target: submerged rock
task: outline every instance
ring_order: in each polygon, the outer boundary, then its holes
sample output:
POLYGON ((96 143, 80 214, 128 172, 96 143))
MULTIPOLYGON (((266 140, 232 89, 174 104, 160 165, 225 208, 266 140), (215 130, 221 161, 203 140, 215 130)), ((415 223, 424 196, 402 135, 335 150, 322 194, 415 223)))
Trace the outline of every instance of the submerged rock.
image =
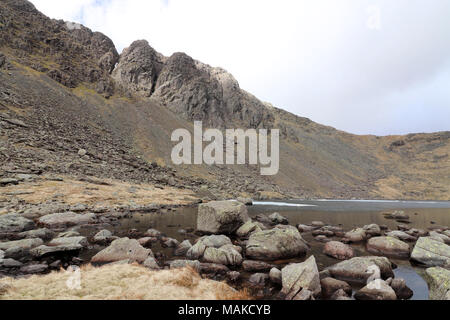
POLYGON ((275 260, 283 258, 292 258, 306 253, 308 249, 308 246, 301 236, 297 229, 293 228, 279 229, 281 228, 273 228, 275 229, 256 232, 251 234, 246 246, 246 253, 247 257, 258 260, 275 260))
POLYGON ((407 241, 411 242, 416 241, 416 237, 410 235, 403 231, 397 230, 393 231, 391 231, 386 233, 386 236, 396 238, 403 241, 407 241))
POLYGON ((74 212, 64 212, 62 213, 57 213, 46 215, 40 218, 39 219, 39 224, 49 228, 58 228, 75 226, 80 225, 90 224, 95 222, 95 213, 78 214, 74 212))
POLYGON ((198 209, 197 226, 198 231, 206 233, 217 234, 229 234, 233 233, 246 222, 249 220, 246 206, 240 202, 232 201, 214 201, 204 204, 200 204, 198 209))

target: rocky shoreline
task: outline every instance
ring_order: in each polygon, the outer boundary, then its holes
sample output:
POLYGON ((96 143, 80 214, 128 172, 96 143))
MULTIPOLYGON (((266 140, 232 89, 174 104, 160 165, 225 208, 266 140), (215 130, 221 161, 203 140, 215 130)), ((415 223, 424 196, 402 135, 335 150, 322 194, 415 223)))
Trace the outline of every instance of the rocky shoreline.
MULTIPOLYGON (((92 212, 90 207, 44 214, 36 216, 13 213, 0 215, 0 277, 11 277, 21 278, 36 274, 43 274, 77 265, 133 264, 137 263, 151 270, 175 269, 189 267, 198 272, 202 277, 220 281, 224 280, 237 289, 247 289, 254 298, 263 299, 309 300, 314 299, 339 300, 358 299, 381 300, 410 299, 413 293, 404 280, 394 276, 395 264, 389 259, 404 259, 425 268, 425 277, 430 289, 429 293, 430 299, 448 299, 450 275, 450 228, 434 225, 428 230, 415 229, 408 226, 409 217, 400 211, 387 212, 384 218, 398 221, 398 230, 389 230, 386 226, 374 224, 367 225, 351 230, 347 230, 319 221, 292 226, 287 219, 278 213, 256 215, 253 220, 249 218, 246 204, 251 205, 251 199, 239 199, 239 201, 214 201, 198 205, 197 229, 179 230, 185 241, 180 241, 166 236, 155 228, 145 231, 127 230, 127 234, 114 234, 111 227, 120 220, 134 213, 130 208, 122 211, 92 212), (335 264, 320 271, 314 255, 310 255, 310 244, 304 237, 323 244, 323 254, 336 260, 335 264), (368 256, 357 256, 352 244, 365 245, 368 256), (83 253, 88 250, 96 250, 91 260, 83 260, 83 253), (302 263, 291 263, 290 258, 306 257, 302 263), (169 256, 158 249, 163 248, 173 253, 169 256)), ((147 212, 168 212, 179 205, 172 207, 167 205, 149 208, 147 212)))

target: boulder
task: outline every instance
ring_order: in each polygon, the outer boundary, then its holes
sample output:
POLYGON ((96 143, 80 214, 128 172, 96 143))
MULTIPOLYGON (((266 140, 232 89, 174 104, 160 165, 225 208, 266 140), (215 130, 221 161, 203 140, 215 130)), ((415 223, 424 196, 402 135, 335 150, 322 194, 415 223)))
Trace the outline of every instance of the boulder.
POLYGON ((27 239, 39 238, 45 240, 49 240, 55 237, 55 233, 52 231, 46 228, 40 228, 42 229, 38 229, 27 231, 22 232, 18 234, 18 237, 22 238, 27 239))
POLYGON ((58 228, 76 226, 81 225, 90 224, 95 222, 95 214, 93 213, 80 214, 73 212, 63 212, 61 213, 57 213, 46 215, 38 219, 39 224, 49 228, 58 228))
POLYGON ((94 235, 93 240, 95 243, 106 244, 104 243, 109 243, 118 238, 114 236, 113 236, 112 232, 108 230, 105 229, 100 231, 94 235))
POLYGON ((353 250, 350 246, 338 241, 330 241, 325 244, 323 251, 323 253, 327 255, 335 258, 340 260, 344 260, 353 258, 354 254, 353 250))
POLYGON ((68 237, 56 238, 49 242, 49 246, 76 246, 87 247, 89 243, 88 242, 86 238, 87 237, 80 236, 76 236, 78 237, 68 237))
POLYGON ((410 252, 410 248, 408 244, 396 238, 390 237, 375 237, 368 240, 367 245, 367 250, 374 254, 385 255, 390 257, 405 258, 409 258, 410 252))
POLYGON ((413 291, 406 285, 406 281, 404 279, 396 278, 391 281, 390 285, 395 292, 397 297, 397 299, 404 300, 410 299, 413 295, 413 291))
POLYGON ((287 225, 289 222, 287 218, 281 215, 277 212, 273 213, 274 214, 269 215, 269 218, 274 225, 281 224, 287 225))
POLYGON ((363 227, 364 232, 365 230, 366 235, 375 236, 380 236, 381 234, 381 229, 379 225, 375 224, 370 224, 363 227))
POLYGON ((439 233, 435 231, 431 231, 428 236, 436 240, 437 240, 446 244, 450 244, 450 237, 442 233, 439 233))
POLYGON ((234 266, 241 265, 243 259, 240 253, 236 249, 233 245, 226 245, 220 248, 208 247, 204 252, 203 256, 203 260, 207 262, 226 265, 232 265, 234 266))
POLYGON ((199 205, 197 221, 197 230, 201 232, 213 234, 229 234, 233 233, 246 222, 249 220, 246 206, 240 202, 232 201, 213 201, 208 203, 199 205))
POLYGON ((242 264, 243 269, 248 272, 266 272, 271 270, 274 266, 265 262, 261 261, 248 260, 244 260, 242 264))
POLYGON ((348 241, 353 242, 360 242, 366 240, 367 236, 365 230, 361 228, 357 228, 345 233, 345 237, 348 241))
POLYGON ((70 245, 52 246, 42 245, 38 247, 31 249, 30 252, 33 256, 37 258, 41 258, 47 256, 65 253, 75 254, 82 249, 84 247, 78 244, 79 245, 70 245))
POLYGON ((224 235, 212 235, 210 236, 205 236, 198 239, 196 243, 187 251, 186 256, 189 259, 193 260, 197 260, 201 258, 208 247, 219 248, 232 243, 228 237, 224 235))
POLYGON ((316 229, 316 227, 306 225, 302 224, 298 224, 300 225, 297 225, 297 227, 299 231, 300 232, 304 233, 305 232, 310 232, 316 229))
POLYGON ((269 280, 269 276, 268 274, 260 273, 256 273, 252 275, 251 275, 249 279, 249 282, 254 285, 259 286, 265 286, 266 282, 269 280))
POLYGON ((434 267, 426 269, 424 277, 428 284, 429 288, 429 300, 450 300, 450 270, 439 267, 434 267))
POLYGON ((285 258, 290 258, 305 254, 308 249, 308 246, 297 229, 293 228, 279 229, 281 228, 273 228, 275 229, 261 231, 252 233, 250 236, 246 246, 246 253, 247 257, 257 260, 275 260, 285 258))
POLYGON ((279 269, 275 268, 273 268, 270 270, 269 277, 270 279, 273 283, 281 285, 282 283, 282 273, 279 269))
POLYGON ((0 243, 0 250, 4 250, 4 256, 7 258, 19 259, 29 255, 31 249, 39 246, 43 244, 43 240, 38 238, 33 239, 28 239, 20 240, 5 242, 0 243))
POLYGON ((114 262, 129 259, 136 262, 143 263, 149 256, 153 256, 151 249, 146 249, 139 244, 137 240, 133 239, 125 238, 120 238, 112 242, 110 246, 101 251, 94 256, 91 261, 94 263, 103 263, 114 262))
POLYGON ((190 249, 192 248, 192 245, 189 240, 185 240, 181 243, 180 243, 175 251, 175 255, 178 256, 185 256, 189 250, 190 249))
POLYGON ((286 300, 292 300, 305 289, 311 291, 314 297, 318 297, 321 293, 320 279, 318 270, 314 256, 312 256, 302 263, 290 264, 282 269, 282 293, 285 297, 286 300))
POLYGON ((350 296, 352 294, 352 290, 351 286, 347 283, 343 281, 328 277, 326 278, 325 278, 320 281, 322 290, 322 298, 325 299, 330 299, 338 290, 342 290, 345 292, 346 296, 350 296))
POLYGON ((222 264, 208 263, 200 263, 200 273, 205 274, 211 274, 215 275, 222 274, 226 274, 230 271, 229 268, 222 264))
POLYGON ((2 258, 3 260, 5 256, 5 252, 2 250, 0 250, 0 261, 2 258))
POLYGON ((377 279, 369 283, 355 294, 355 299, 360 300, 398 300, 394 290, 383 280, 377 279))
POLYGON ((450 246, 429 237, 421 237, 417 241, 413 250, 411 254, 411 260, 415 262, 429 267, 438 266, 446 267, 450 267, 450 246))
POLYGON ((413 242, 416 241, 416 237, 410 235, 403 231, 397 230, 393 231, 391 231, 386 233, 386 236, 396 238, 403 241, 413 242))
POLYGON ((249 220, 240 227, 236 232, 236 236, 237 236, 240 238, 248 238, 249 235, 254 232, 261 231, 262 231, 263 228, 262 228, 260 223, 249 220))
POLYGON ((33 229, 35 226, 34 222, 21 216, 15 213, 11 213, 9 214, 0 215, 0 234, 3 233, 14 233, 26 231, 33 229))
POLYGON ((386 279, 391 277, 395 277, 392 269, 392 265, 388 258, 385 257, 369 256, 366 257, 355 257, 351 259, 340 262, 327 268, 327 269, 332 277, 340 280, 347 281, 362 282, 366 283, 367 280, 371 274, 366 271, 372 266, 375 265, 379 267, 381 272, 381 278, 386 279))

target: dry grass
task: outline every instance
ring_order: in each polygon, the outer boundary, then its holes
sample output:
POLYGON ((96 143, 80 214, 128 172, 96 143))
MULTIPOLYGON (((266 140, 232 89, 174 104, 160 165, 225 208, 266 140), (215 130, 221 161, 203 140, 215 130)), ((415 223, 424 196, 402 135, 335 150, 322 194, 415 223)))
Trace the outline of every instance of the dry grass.
POLYGON ((55 195, 58 194, 58 199, 68 204, 86 203, 84 204, 111 206, 132 202, 141 205, 152 203, 159 204, 175 204, 186 205, 195 202, 196 198, 191 191, 167 187, 160 189, 148 184, 141 184, 137 185, 120 181, 104 179, 110 185, 102 185, 79 181, 64 177, 64 181, 57 181, 43 180, 36 183, 22 183, 18 185, 6 187, 2 188, 2 193, 6 194, 18 191, 23 191, 30 192, 30 194, 17 195, 16 197, 28 203, 37 204, 54 199, 55 195))
POLYGON ((69 279, 70 274, 64 271, 56 272, 42 276, 33 276, 29 278, 16 280, 9 278, 0 279, 0 288, 4 288, 0 293, 0 300, 184 300, 213 300, 220 299, 227 300, 250 299, 246 291, 237 291, 224 283, 211 280, 203 279, 194 271, 188 268, 171 270, 153 271, 139 265, 112 265, 96 268, 92 266, 86 266, 81 268, 81 290, 69 290, 65 282, 69 279))

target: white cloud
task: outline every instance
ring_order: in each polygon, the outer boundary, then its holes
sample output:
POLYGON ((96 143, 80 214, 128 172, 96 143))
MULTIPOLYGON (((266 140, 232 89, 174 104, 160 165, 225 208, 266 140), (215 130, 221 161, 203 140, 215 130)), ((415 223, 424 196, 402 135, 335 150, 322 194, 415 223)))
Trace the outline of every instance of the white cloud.
POLYGON ((448 117, 450 106, 450 91, 440 89, 450 82, 450 20, 448 16, 450 4, 449 0, 339 0, 276 0, 222 0, 69 0, 65 1, 33 0, 37 8, 51 17, 80 22, 111 37, 120 51, 136 39, 147 39, 155 49, 166 55, 180 50, 206 63, 223 67, 235 75, 242 87, 260 98, 297 114, 350 132, 383 134, 422 131, 450 130, 448 117), (380 29, 370 29, 367 24, 378 7, 380 15, 380 29), (367 10, 374 5, 375 10, 367 10))

